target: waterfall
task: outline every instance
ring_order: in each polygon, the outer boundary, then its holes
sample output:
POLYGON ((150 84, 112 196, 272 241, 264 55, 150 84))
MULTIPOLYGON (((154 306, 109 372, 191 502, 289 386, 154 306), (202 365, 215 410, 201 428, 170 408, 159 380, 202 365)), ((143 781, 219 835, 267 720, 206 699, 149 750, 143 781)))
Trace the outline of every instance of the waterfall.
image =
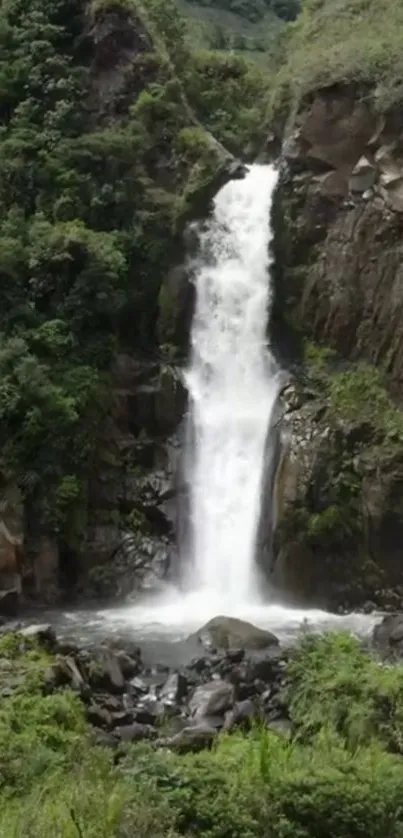
POLYGON ((257 600, 259 586, 255 558, 257 533, 260 513, 264 463, 267 458, 267 434, 278 391, 276 366, 268 348, 266 334, 271 295, 270 282, 270 207, 278 175, 272 166, 252 165, 244 179, 230 181, 217 194, 211 219, 199 231, 199 245, 192 266, 196 289, 196 304, 191 335, 191 361, 185 376, 189 395, 191 432, 187 436, 192 447, 190 454, 190 505, 191 529, 189 586, 201 595, 234 604, 257 600))

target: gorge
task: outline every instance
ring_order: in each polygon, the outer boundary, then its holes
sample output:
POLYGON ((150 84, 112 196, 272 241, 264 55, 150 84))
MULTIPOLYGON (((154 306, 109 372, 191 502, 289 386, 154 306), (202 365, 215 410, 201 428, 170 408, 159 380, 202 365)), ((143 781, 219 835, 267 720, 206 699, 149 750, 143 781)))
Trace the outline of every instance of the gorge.
POLYGON ((402 838, 403 834, 403 371, 403 4, 398 0, 3 0, 0 9, 0 838, 402 838))

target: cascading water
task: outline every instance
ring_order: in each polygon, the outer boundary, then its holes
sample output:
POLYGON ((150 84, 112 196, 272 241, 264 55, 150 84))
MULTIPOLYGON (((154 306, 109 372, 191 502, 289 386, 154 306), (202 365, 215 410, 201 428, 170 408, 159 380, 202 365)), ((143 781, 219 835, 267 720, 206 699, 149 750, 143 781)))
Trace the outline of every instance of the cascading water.
POLYGON ((216 196, 213 216, 200 234, 199 250, 194 266, 197 300, 192 332, 192 356, 186 376, 191 408, 188 431, 190 500, 192 537, 186 558, 190 572, 186 592, 170 589, 160 596, 90 614, 83 612, 66 615, 68 625, 83 633, 103 636, 115 631, 147 641, 154 657, 165 662, 176 647, 175 660, 189 653, 187 643, 172 644, 172 640, 182 639, 219 613, 240 617, 272 630, 287 643, 297 636, 302 620, 322 629, 343 626, 366 636, 374 621, 366 615, 336 616, 319 610, 290 609, 276 602, 260 602, 255 560, 264 471, 270 466, 270 429, 279 383, 274 362, 267 347, 266 329, 270 303, 270 208, 277 174, 271 166, 251 166, 245 179, 228 183, 216 196))
POLYGON ((271 293, 269 272, 270 208, 278 173, 272 166, 252 165, 244 179, 228 182, 216 196, 212 218, 200 234, 198 254, 193 266, 196 286, 196 308, 192 329, 192 355, 186 381, 190 399, 190 420, 193 432, 187 436, 193 441, 190 480, 190 498, 192 533, 192 555, 190 559, 190 586, 201 594, 236 604, 256 600, 258 589, 255 559, 255 550, 267 432, 278 392, 278 381, 275 365, 267 347, 266 332, 271 293))

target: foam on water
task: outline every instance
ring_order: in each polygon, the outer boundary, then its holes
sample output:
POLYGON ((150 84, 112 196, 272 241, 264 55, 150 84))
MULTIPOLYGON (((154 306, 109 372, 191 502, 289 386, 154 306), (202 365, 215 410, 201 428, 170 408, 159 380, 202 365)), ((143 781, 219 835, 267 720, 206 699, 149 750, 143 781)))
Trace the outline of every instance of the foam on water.
POLYGON ((191 335, 192 350, 186 381, 189 394, 192 450, 190 458, 191 554, 187 563, 188 582, 209 611, 209 602, 242 608, 258 598, 259 585, 256 572, 255 549, 260 510, 263 469, 268 456, 268 431, 279 388, 278 371, 267 346, 267 321, 271 295, 269 268, 270 209, 277 178, 275 167, 254 165, 243 180, 230 181, 217 194, 211 219, 200 234, 198 251, 195 261, 196 306, 191 335))

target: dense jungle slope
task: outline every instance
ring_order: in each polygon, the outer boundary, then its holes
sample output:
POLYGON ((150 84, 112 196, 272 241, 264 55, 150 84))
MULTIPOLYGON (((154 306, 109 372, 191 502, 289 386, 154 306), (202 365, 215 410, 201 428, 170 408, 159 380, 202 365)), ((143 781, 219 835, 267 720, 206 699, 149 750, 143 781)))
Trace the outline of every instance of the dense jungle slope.
MULTIPOLYGON (((144 464, 159 458, 150 451, 150 438, 164 439, 178 423, 176 378, 168 372, 177 348, 170 324, 172 285, 158 303, 161 285, 170 268, 183 262, 183 224, 192 215, 206 212, 210 198, 235 164, 230 154, 260 141, 259 101, 264 99, 260 75, 236 57, 189 54, 183 41, 184 25, 172 2, 150 0, 144 3, 7 0, 0 8, 0 467, 3 490, 0 554, 1 587, 23 586, 24 592, 52 600, 62 585, 75 584, 82 568, 79 557, 85 554, 90 565, 117 554, 123 539, 131 561, 133 534, 150 529, 139 501, 135 479, 144 464)), ((157 548, 146 543, 146 557, 157 548)), ((161 526, 165 533, 170 524, 163 519, 161 526)))

